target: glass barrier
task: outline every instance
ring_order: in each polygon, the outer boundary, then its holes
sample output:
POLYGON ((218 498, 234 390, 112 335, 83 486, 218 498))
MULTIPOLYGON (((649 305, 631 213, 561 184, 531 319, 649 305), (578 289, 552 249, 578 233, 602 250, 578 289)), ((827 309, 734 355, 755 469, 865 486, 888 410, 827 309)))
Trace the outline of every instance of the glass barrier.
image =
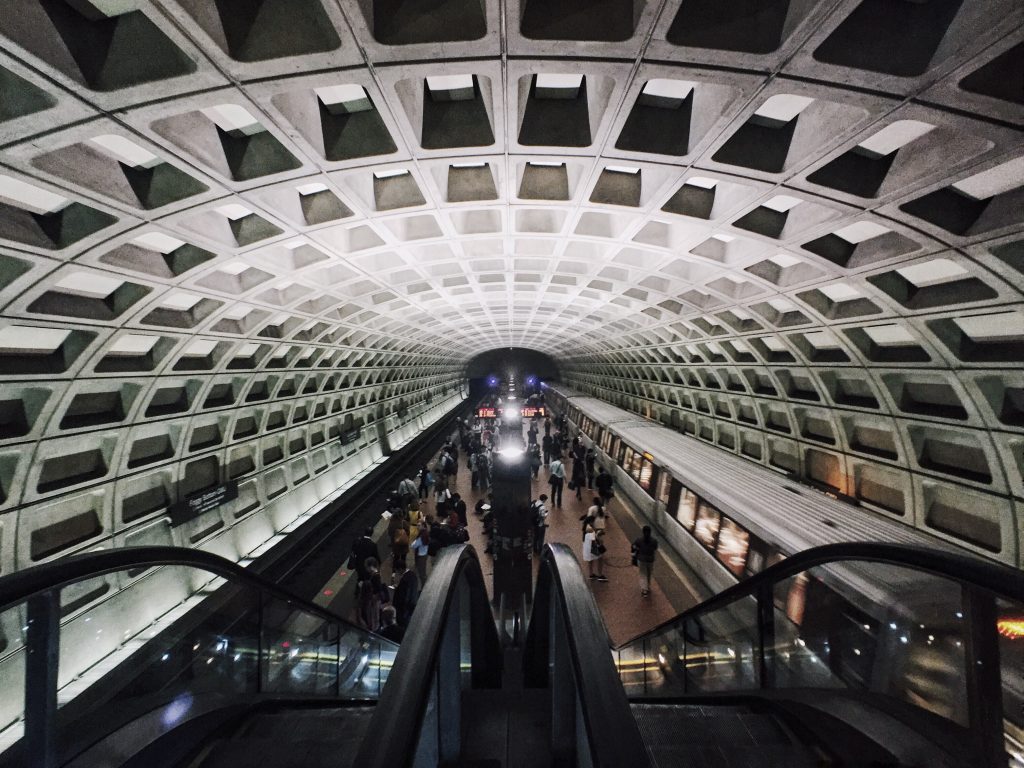
POLYGON ((859 561, 845 561, 808 569, 717 606, 691 612, 613 652, 626 693, 633 697, 666 697, 715 692, 747 692, 763 689, 829 689, 857 696, 867 693, 898 708, 909 705, 967 729, 977 729, 986 705, 970 704, 994 695, 1000 680, 1007 753, 1024 766, 1024 606, 954 580, 910 567, 859 561), (992 670, 994 660, 998 662, 998 680, 992 670))
POLYGON ((26 726, 46 720, 59 754, 75 754, 86 737, 91 742, 131 722, 144 724, 155 736, 198 715, 257 694, 376 700, 392 665, 397 645, 249 583, 229 582, 199 567, 169 565, 110 573, 32 597, 0 612, 0 767, 19 757, 14 752, 27 749, 26 726), (30 703, 26 723, 26 681, 32 678, 31 690, 56 690, 57 711, 50 716, 30 703), (42 672, 31 660, 47 653, 53 662, 42 672), (47 623, 56 631, 33 634, 29 630, 47 623))

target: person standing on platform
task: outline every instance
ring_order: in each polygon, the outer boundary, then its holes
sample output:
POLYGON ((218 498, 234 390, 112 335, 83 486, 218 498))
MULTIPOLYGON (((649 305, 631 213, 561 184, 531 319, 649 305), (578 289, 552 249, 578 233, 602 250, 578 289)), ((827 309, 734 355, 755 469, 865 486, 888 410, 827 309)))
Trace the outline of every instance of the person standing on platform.
POLYGON ((551 462, 549 468, 549 483, 552 487, 552 491, 551 500, 554 507, 562 508, 562 496, 566 475, 565 469, 561 459, 560 454, 555 454, 555 458, 551 462))
POLYGON ((417 575, 412 571, 407 569, 404 561, 397 564, 394 570, 393 575, 395 590, 392 600, 392 604, 397 614, 396 618, 397 622, 403 629, 407 627, 417 603, 421 587, 417 575))
POLYGON ((537 444, 538 432, 535 422, 531 422, 529 427, 527 431, 527 444, 529 448, 537 444))
POLYGON ((544 432, 545 436, 550 436, 551 432, 552 423, 550 417, 546 417, 543 424, 544 432))
POLYGON ((418 475, 419 479, 418 493, 420 499, 428 499, 434 482, 434 477, 425 463, 421 468, 418 475))
POLYGON ((606 472, 603 467, 599 467, 597 475, 594 482, 600 496, 605 505, 613 496, 613 486, 614 482, 612 476, 606 472))
POLYGON ((584 462, 588 489, 593 489, 594 485, 596 462, 596 454, 593 448, 588 448, 584 456, 584 462))
POLYGON ((603 539, 604 530, 596 528, 591 524, 586 527, 583 543, 583 560, 587 563, 589 579, 607 583, 608 579, 603 573, 603 557, 605 550, 603 539))
POLYGON ((419 490, 416 482, 410 478, 404 478, 398 485, 397 492, 406 506, 418 495, 419 490))
POLYGON ((451 506, 452 513, 458 515, 459 523, 462 527, 468 527, 468 520, 467 507, 466 503, 462 498, 460 494, 456 492, 452 495, 451 506))
POLYGON ((410 545, 414 555, 415 570, 421 586, 424 584, 427 578, 427 564, 430 552, 430 527, 432 520, 431 518, 425 518, 421 523, 417 536, 410 545))
POLYGON ((394 607, 389 605, 384 607, 381 611, 381 624, 376 633, 395 643, 399 644, 403 641, 405 631, 403 626, 398 624, 396 618, 396 611, 394 607))
POLYGON ((529 462, 532 473, 532 476, 535 480, 539 474, 539 470, 542 464, 541 447, 535 443, 529 448, 529 462))
POLYGON ((658 542, 651 534, 651 527, 646 525, 642 528, 642 535, 635 540, 632 545, 632 554, 633 564, 639 568, 639 579, 641 595, 648 596, 650 592, 651 576, 658 546, 658 542))
POLYGON ((379 563, 380 555, 378 547, 373 538, 374 526, 369 526, 363 531, 363 536, 355 541, 348 562, 349 570, 355 569, 357 573, 357 580, 361 582, 367 579, 370 573, 366 562, 370 559, 379 563))
POLYGON ((554 443, 552 436, 549 434, 545 434, 542 440, 543 462, 546 467, 549 464, 554 443))
POLYGON ((575 490, 577 501, 582 500, 582 492, 586 479, 584 461, 577 457, 573 462, 572 466, 570 482, 570 488, 575 490))
POLYGON ((548 498, 546 494, 541 494, 537 500, 533 502, 532 508, 533 512, 533 523, 534 529, 533 548, 534 554, 540 554, 544 544, 546 530, 548 526, 546 522, 548 511, 546 505, 548 498))

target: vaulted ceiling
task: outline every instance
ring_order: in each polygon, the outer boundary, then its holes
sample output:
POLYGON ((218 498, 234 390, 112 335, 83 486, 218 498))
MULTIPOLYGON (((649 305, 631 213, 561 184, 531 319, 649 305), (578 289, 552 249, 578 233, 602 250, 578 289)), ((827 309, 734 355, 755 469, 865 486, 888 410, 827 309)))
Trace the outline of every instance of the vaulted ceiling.
POLYGON ((323 472, 313 435, 382 416, 424 412, 454 392, 466 360, 497 347, 530 347, 557 357, 569 382, 752 459, 847 493, 883 513, 1013 563, 1019 556, 1017 513, 1024 513, 1024 311, 1020 297, 1024 275, 1024 8, 1014 0, 665 0, 362 0, 7 0, 0 28, 0 562, 28 564, 153 523, 182 494, 229 477, 251 482, 257 508, 323 472))

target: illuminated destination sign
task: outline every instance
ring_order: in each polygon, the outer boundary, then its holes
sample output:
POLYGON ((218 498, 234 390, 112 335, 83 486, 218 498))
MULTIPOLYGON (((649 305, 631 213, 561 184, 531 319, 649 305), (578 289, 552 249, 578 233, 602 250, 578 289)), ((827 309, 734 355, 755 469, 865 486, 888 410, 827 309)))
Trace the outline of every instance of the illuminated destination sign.
POLYGON ((477 409, 477 418, 497 418, 497 412, 496 408, 492 407, 481 407, 477 409))
POLYGON ((524 406, 521 411, 523 418, 532 418, 545 416, 545 411, 544 407, 536 406, 524 406))

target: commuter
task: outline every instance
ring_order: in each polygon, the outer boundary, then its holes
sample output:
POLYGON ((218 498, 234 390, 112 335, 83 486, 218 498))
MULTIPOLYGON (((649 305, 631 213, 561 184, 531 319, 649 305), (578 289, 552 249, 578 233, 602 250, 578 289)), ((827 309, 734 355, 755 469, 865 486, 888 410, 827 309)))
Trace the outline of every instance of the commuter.
POLYGON ((418 535, 419 526, 423 518, 423 514, 421 510, 421 505, 418 499, 414 499, 408 508, 407 517, 409 525, 409 534, 410 542, 416 539, 418 535))
POLYGON ((529 447, 529 462, 532 473, 534 479, 538 478, 539 474, 539 470, 542 464, 541 447, 535 443, 529 447))
POLYGON ((549 464, 554 445, 554 441, 550 434, 546 433, 542 439, 543 462, 546 467, 549 464))
POLYGON ((380 612, 381 618, 381 622, 380 626, 377 630, 377 634, 395 643, 401 643, 404 638, 405 628, 396 622, 396 612, 395 607, 387 604, 380 612))
POLYGON ((562 508, 562 496, 566 475, 564 466, 562 462, 560 454, 556 454, 549 467, 549 483, 552 487, 552 492, 551 499, 554 506, 562 508))
POLYGON ((416 573, 421 585, 425 583, 427 576, 427 563, 430 553, 430 533, 432 518, 427 517, 423 522, 419 528, 417 536, 413 541, 411 545, 414 556, 414 560, 416 573))
POLYGON ((356 569, 357 575, 357 580, 361 582, 367 579, 369 575, 367 564, 368 559, 372 559, 379 564, 380 558, 379 548, 373 538, 374 526, 367 526, 364 531, 363 536, 355 541, 347 565, 348 570, 356 569))
POLYGON ((607 578, 603 572, 603 558, 606 548, 603 542, 604 530, 596 528, 592 525, 588 525, 585 531, 582 554, 585 562, 587 563, 589 578, 600 582, 608 582, 607 578))
POLYGON ((397 491, 403 502, 407 506, 412 500, 418 496, 418 487, 416 482, 410 478, 405 478, 398 484, 397 491))
POLYGON ((543 424, 544 432, 545 436, 550 436, 551 432, 552 423, 550 417, 546 417, 543 424))
POLYGON ((587 451, 585 447, 578 437, 574 437, 573 440, 572 454, 574 461, 584 461, 587 451))
POLYGON ((474 509, 474 514, 479 517, 483 515, 485 511, 490 511, 493 506, 493 493, 488 493, 485 497, 481 497, 476 503, 474 509), (484 510, 485 505, 489 509, 484 510))
POLYGON ((602 508, 601 498, 594 497, 591 505, 587 510, 579 519, 582 523, 581 534, 584 538, 588 527, 593 527, 593 523, 598 513, 602 508))
POLYGON ((458 473, 458 464, 459 452, 457 447, 449 441, 449 442, 446 446, 446 451, 451 460, 449 467, 449 474, 455 477, 458 473))
POLYGON ((632 545, 632 563, 639 568, 639 579, 641 595, 648 596, 650 592, 651 578, 658 545, 658 541, 651 536, 651 528, 648 524, 642 528, 642 535, 635 540, 632 545))
POLYGON ((586 481, 584 462, 578 458, 573 461, 570 482, 570 489, 574 489, 577 501, 582 500, 582 490, 586 481))
POLYGON ((382 604, 388 602, 389 595, 381 580, 379 573, 379 562, 374 558, 366 558, 367 578, 359 582, 358 616, 359 621, 365 628, 375 632, 380 624, 380 609, 382 604))
POLYGON ((404 566, 408 554, 410 543, 410 524, 403 513, 395 511, 389 519, 388 532, 391 549, 393 569, 400 563, 404 566))
POLYGON ((531 422, 529 427, 527 431, 527 445, 531 447, 537 444, 538 432, 535 422, 531 422))
POLYGON ((468 522, 467 507, 466 503, 462 498, 460 494, 456 492, 452 495, 451 502, 451 512, 458 517, 459 524, 464 527, 468 526, 468 522))
POLYGON ((396 567, 393 573, 393 579, 395 587, 392 604, 397 614, 396 618, 397 622, 403 629, 408 626, 419 597, 421 586, 416 573, 408 569, 403 562, 396 567))
POLYGON ((419 480, 418 493, 420 499, 428 499, 434 482, 434 477, 425 463, 421 468, 418 475, 419 480))
POLYGON ((607 473, 603 467, 599 467, 597 476, 594 481, 602 501, 606 504, 613 496, 613 487, 614 481, 611 475, 607 473))
POLYGON ((588 448, 585 454, 584 459, 588 489, 593 489, 595 475, 596 459, 596 454, 593 448, 588 448))
POLYGON ((546 505, 548 498, 546 494, 541 494, 537 500, 532 503, 532 521, 534 529, 533 550, 538 555, 543 548, 546 530, 548 526, 546 520, 549 514, 546 505))
POLYGON ((438 472, 435 477, 434 489, 435 497, 435 503, 439 506, 442 502, 446 502, 451 496, 449 489, 449 485, 448 476, 442 472, 438 472))
POLYGON ((468 467, 471 473, 471 490, 477 490, 479 486, 478 454, 472 452, 469 456, 467 461, 468 467))
POLYGON ((481 450, 477 455, 478 464, 477 465, 479 476, 479 490, 484 493, 490 485, 491 461, 489 451, 481 450))

